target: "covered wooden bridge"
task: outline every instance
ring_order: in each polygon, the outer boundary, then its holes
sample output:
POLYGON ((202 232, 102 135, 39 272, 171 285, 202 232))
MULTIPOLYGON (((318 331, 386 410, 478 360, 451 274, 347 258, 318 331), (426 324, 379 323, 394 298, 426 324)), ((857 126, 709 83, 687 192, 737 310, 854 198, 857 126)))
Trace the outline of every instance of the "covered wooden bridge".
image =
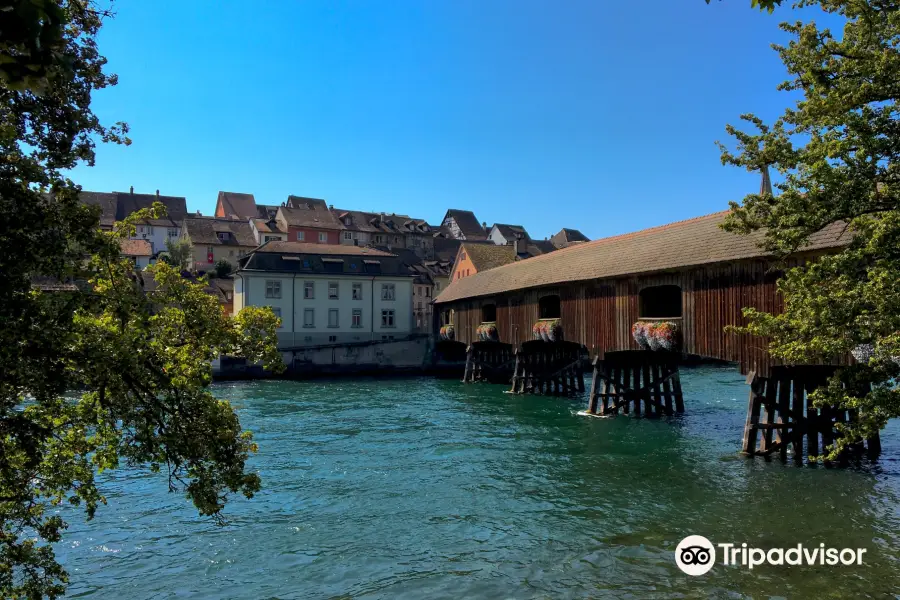
MULTIPOLYGON (((590 411, 603 411, 604 405, 641 410, 641 398, 648 415, 664 406, 660 381, 669 379, 664 368, 673 359, 650 360, 650 369, 640 366, 628 367, 641 350, 631 331, 637 321, 677 324, 680 354, 736 362, 743 374, 754 374, 744 451, 749 453, 783 451, 790 442, 813 431, 831 431, 831 417, 826 425, 784 404, 783 395, 808 392, 812 383, 792 381, 767 353, 767 341, 754 336, 726 333, 725 326, 745 324, 741 309, 748 306, 774 313, 782 309, 775 285, 781 273, 773 259, 760 249, 761 233, 745 236, 729 233, 720 228, 729 212, 725 211, 631 233, 587 242, 455 280, 435 300, 441 324, 453 324, 456 340, 468 344, 476 342, 479 325, 495 324, 497 340, 518 347, 532 339, 536 323, 550 319, 561 328, 563 339, 584 346, 595 361, 616 361, 604 376, 606 388, 592 390, 590 411), (759 449, 756 445, 757 431, 763 436, 759 449)), ((810 242, 789 264, 810 260, 849 243, 850 235, 840 223, 814 234, 810 242)), ((654 353, 643 349, 644 357, 654 353)))
MULTIPOLYGON (((632 337, 632 325, 639 320, 665 320, 680 323, 683 353, 738 363, 742 372, 767 373, 773 362, 767 353, 765 340, 724 332, 726 325, 744 324, 741 309, 746 306, 768 311, 780 311, 780 302, 775 285, 780 273, 758 245, 762 234, 744 236, 728 233, 720 228, 729 211, 725 211, 627 234, 587 242, 455 280, 435 300, 442 324, 453 323, 457 340, 468 343, 476 340, 476 329, 485 322, 495 322, 500 341, 517 344, 533 339, 532 327, 538 320, 559 318, 565 339, 586 345, 592 356, 603 356, 606 352, 641 349, 632 337)), ((850 239, 843 226, 838 224, 816 234, 810 244, 793 261, 805 260, 844 244, 850 239)))

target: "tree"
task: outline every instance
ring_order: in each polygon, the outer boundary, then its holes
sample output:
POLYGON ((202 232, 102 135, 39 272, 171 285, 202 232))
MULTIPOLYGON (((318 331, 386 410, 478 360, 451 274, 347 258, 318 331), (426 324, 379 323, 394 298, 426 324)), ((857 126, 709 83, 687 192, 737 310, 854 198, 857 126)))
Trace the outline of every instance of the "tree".
POLYGON ((215 275, 220 278, 224 278, 231 274, 233 269, 232 265, 228 261, 221 259, 215 263, 214 267, 215 275))
MULTIPOLYGON (((770 13, 774 11, 775 7, 782 4, 783 0, 751 0, 751 7, 755 8, 756 6, 762 10, 766 10, 770 13)), ((712 0, 706 0, 706 3, 709 4, 712 0)))
POLYGON ((259 478, 245 469, 246 458, 256 448, 229 405, 210 395, 208 359, 219 353, 234 353, 279 368, 274 332, 278 321, 268 309, 244 311, 234 318, 224 316, 216 301, 164 263, 153 267, 157 291, 145 294, 129 260, 119 258, 119 238, 133 232, 134 219, 161 217, 161 204, 106 233, 99 231, 99 211, 78 201, 79 188, 60 173, 80 163, 93 164, 95 140, 128 144, 126 125, 103 126, 89 108, 92 91, 116 84, 115 77, 102 72, 106 61, 97 51, 96 38, 105 12, 78 0, 15 2, 14 15, 1 10, 0 77, 0 497, 0 596, 7 598, 56 597, 63 593, 68 576, 55 559, 51 543, 59 541, 66 524, 51 508, 61 503, 83 506, 89 519, 104 499, 95 481, 96 472, 124 463, 168 471, 170 489, 184 491, 204 515, 218 516, 230 494, 252 495, 260 486, 259 478), (29 14, 27 4, 51 11, 38 14, 40 44, 29 46, 14 41, 21 32, 6 28, 9 18, 29 14), (66 285, 65 291, 49 292, 32 284, 38 276, 66 285), (70 394, 76 389, 87 391, 74 400, 70 394), (28 71, 14 72, 20 62, 28 71))
POLYGON ((185 238, 180 238, 176 240, 169 238, 166 241, 167 254, 162 257, 165 262, 181 270, 187 270, 191 267, 192 259, 192 246, 190 241, 185 238))
POLYGON ((752 126, 748 132, 729 125, 726 130, 737 141, 734 152, 722 146, 722 162, 753 170, 773 166, 784 176, 777 195, 753 194, 734 204, 725 228, 741 233, 765 229, 764 247, 782 257, 803 248, 813 234, 836 222, 844 222, 853 241, 840 252, 796 268, 787 269, 777 288, 784 300, 784 314, 775 315, 745 308, 748 325, 740 331, 771 337, 771 353, 788 362, 820 362, 852 352, 860 358, 858 364, 843 369, 813 397, 819 405, 833 404, 862 411, 859 424, 843 428, 847 435, 832 448, 832 458, 850 442, 867 436, 900 414, 900 392, 892 381, 900 375, 900 167, 900 124, 897 119, 900 90, 900 0, 800 0, 798 6, 818 5, 823 11, 846 19, 841 37, 810 22, 781 23, 781 28, 794 37, 787 46, 775 46, 791 77, 779 89, 800 93, 800 100, 771 125, 749 113, 741 118, 752 126))

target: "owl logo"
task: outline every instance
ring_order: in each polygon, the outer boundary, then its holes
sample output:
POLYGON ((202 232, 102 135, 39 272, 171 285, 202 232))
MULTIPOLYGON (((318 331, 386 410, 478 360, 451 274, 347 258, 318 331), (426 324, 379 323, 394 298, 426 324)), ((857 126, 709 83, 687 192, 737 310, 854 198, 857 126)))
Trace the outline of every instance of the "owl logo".
POLYGON ((675 552, 675 560, 678 567, 685 573, 692 576, 698 576, 707 573, 715 563, 715 549, 713 544, 705 537, 696 535, 691 535, 682 540, 678 545, 675 552))

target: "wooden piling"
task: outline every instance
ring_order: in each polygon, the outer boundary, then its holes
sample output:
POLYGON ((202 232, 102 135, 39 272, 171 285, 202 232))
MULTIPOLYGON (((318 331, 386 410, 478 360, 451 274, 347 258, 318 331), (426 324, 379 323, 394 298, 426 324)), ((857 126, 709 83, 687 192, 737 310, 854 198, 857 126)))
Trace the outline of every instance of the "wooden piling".
MULTIPOLYGON (((788 445, 796 462, 802 462, 803 456, 818 458, 832 444, 840 434, 835 428, 836 424, 853 422, 857 417, 856 411, 831 406, 815 407, 809 394, 827 383, 838 367, 831 365, 773 366, 767 378, 751 373, 748 377, 751 387, 742 445, 742 452, 749 456, 769 456, 777 452, 782 460, 787 460, 788 445), (803 444, 804 436, 806 440, 805 454, 803 444)), ((865 449, 871 458, 875 459, 880 451, 880 439, 877 432, 873 438, 854 445, 859 450, 865 449)))
POLYGON ((601 415, 616 414, 621 410, 625 415, 633 411, 636 416, 657 417, 685 411, 678 372, 678 354, 639 350, 629 351, 609 352, 594 361, 593 378, 589 399, 587 413, 601 415))

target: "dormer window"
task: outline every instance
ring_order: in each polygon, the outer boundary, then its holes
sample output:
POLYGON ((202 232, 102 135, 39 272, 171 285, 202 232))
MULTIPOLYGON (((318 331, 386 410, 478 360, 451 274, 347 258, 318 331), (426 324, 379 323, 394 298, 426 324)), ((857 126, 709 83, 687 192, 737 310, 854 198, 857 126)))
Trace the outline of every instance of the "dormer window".
POLYGON ((217 238, 221 241, 228 241, 230 236, 230 232, 217 232, 217 238))

